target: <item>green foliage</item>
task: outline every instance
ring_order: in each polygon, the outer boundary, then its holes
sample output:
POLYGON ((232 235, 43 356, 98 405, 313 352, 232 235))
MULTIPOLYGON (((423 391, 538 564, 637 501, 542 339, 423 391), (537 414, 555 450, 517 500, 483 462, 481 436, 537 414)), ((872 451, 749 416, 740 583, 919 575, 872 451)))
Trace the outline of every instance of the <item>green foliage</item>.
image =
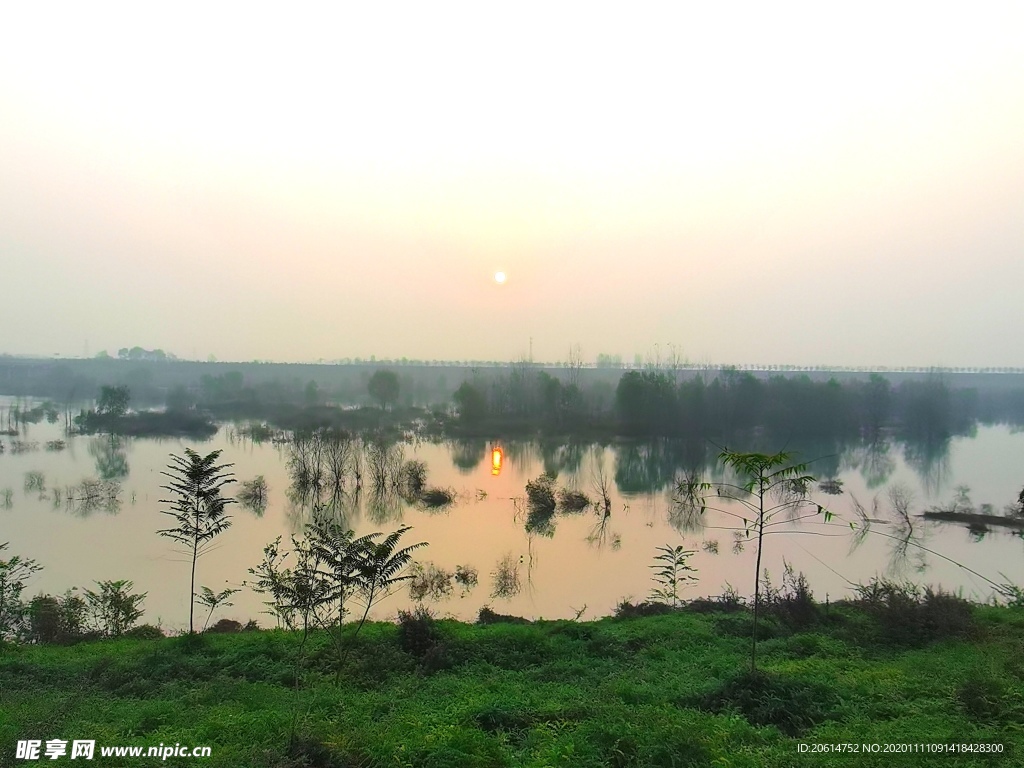
POLYGON ((818 623, 821 617, 819 608, 815 602, 805 575, 794 571, 792 565, 784 560, 784 569, 781 589, 772 585, 767 570, 763 576, 763 607, 765 614, 774 617, 793 630, 804 630, 818 623))
POLYGON ((62 597, 50 595, 38 595, 29 603, 28 610, 30 624, 29 638, 32 642, 43 643, 62 643, 71 642, 85 634, 88 615, 88 606, 85 600, 69 591, 62 597))
POLYGON ((341 632, 343 622, 353 602, 361 603, 364 610, 352 638, 358 635, 373 605, 393 592, 402 582, 412 579, 414 575, 403 573, 412 562, 412 553, 427 544, 421 543, 399 549, 399 541, 410 528, 402 527, 390 534, 372 533, 355 539, 354 532, 333 524, 306 526, 304 537, 292 537, 292 553, 281 552, 281 537, 264 547, 264 560, 257 568, 248 570, 257 580, 251 585, 258 593, 268 595, 271 612, 290 629, 301 628, 305 636, 311 628, 318 627, 326 631, 336 651, 338 678, 345 655, 341 632), (294 566, 286 567, 286 561, 294 553, 294 566))
POLYGON ((655 557, 655 564, 648 566, 654 570, 652 578, 659 586, 653 589, 650 594, 651 600, 668 604, 675 609, 680 603, 679 593, 689 584, 697 581, 696 569, 689 565, 688 560, 696 552, 687 550, 681 545, 673 547, 666 546, 656 548, 661 554, 655 557))
POLYGON ((760 726, 773 725, 788 736, 795 737, 803 735, 812 728, 833 716, 837 701, 834 693, 825 686, 758 671, 745 671, 725 680, 719 687, 699 699, 699 705, 713 712, 722 712, 734 709, 740 712, 751 724, 760 726))
POLYGON ((368 383, 368 391, 371 397, 380 404, 382 410, 386 410, 389 404, 393 405, 398 400, 399 392, 399 380, 397 375, 394 371, 386 370, 378 370, 373 374, 368 383))
POLYGON ((460 424, 467 427, 474 427, 482 423, 488 415, 488 408, 486 399, 483 393, 469 382, 463 382, 453 395, 453 400, 458 410, 458 416, 460 424))
POLYGON ((96 407, 96 412, 99 416, 117 419, 126 415, 131 398, 129 387, 123 386, 102 386, 96 407))
MULTIPOLYGON (((729 507, 721 507, 716 510, 737 520, 736 532, 746 537, 756 536, 757 550, 754 577, 753 618, 751 632, 751 673, 757 670, 758 623, 762 606, 761 593, 761 565, 765 531, 781 524, 787 524, 821 515, 826 523, 832 519, 833 514, 819 504, 811 503, 807 498, 808 491, 815 478, 807 473, 807 465, 793 462, 790 453, 782 452, 773 454, 736 452, 725 449, 719 455, 719 459, 737 478, 736 482, 717 482, 717 497, 727 499, 741 506, 738 512, 729 507)), ((709 507, 705 495, 713 486, 693 476, 687 476, 677 484, 673 502, 686 514, 701 514, 709 507)))
POLYGON ((144 624, 133 627, 125 632, 124 631, 123 637, 149 641, 162 639, 167 636, 160 627, 149 624, 144 624))
POLYGON ((196 561, 208 548, 212 540, 230 527, 231 521, 224 509, 235 500, 221 495, 222 487, 235 481, 233 475, 226 471, 232 464, 216 465, 221 452, 217 450, 203 456, 186 447, 184 457, 172 454, 168 470, 161 473, 170 479, 170 484, 161 487, 173 495, 172 499, 162 499, 159 503, 170 505, 170 509, 160 511, 173 518, 176 526, 158 531, 159 535, 169 538, 183 546, 190 555, 192 560, 190 588, 189 632, 194 633, 194 621, 196 561))
POLYGON ((129 733, 141 743, 210 744, 209 768, 308 768, 312 766, 576 766, 580 768, 731 765, 776 768, 825 764, 879 766, 893 763, 888 755, 828 758, 798 752, 799 743, 897 743, 909 733, 928 742, 947 743, 953 734, 973 734, 971 741, 1003 743, 1005 754, 912 759, 906 764, 1008 765, 1023 748, 1021 638, 1024 622, 1017 611, 991 607, 978 609, 984 630, 971 640, 952 640, 919 649, 879 648, 874 634, 849 631, 861 619, 873 622, 854 605, 832 608, 851 623, 827 623, 814 633, 781 637, 764 643, 762 679, 730 673, 744 660, 746 643, 716 630, 716 617, 678 611, 636 620, 473 625, 436 620, 403 650, 400 625, 369 622, 350 650, 343 687, 335 688, 325 664, 331 647, 325 632, 312 633, 306 642, 308 664, 299 670, 305 696, 298 710, 290 706, 297 674, 292 661, 303 637, 279 630, 81 644, 73 648, 27 646, 0 653, 0 689, 3 699, 0 740, 12 746, 31 723, 42 723, 68 733, 88 733, 109 744, 129 733), (295 739, 286 738, 296 713, 295 739))
MULTIPOLYGON (((15 555, 7 559, 0 559, 0 641, 7 641, 19 639, 25 633, 28 607, 20 598, 29 579, 43 568, 34 561, 15 555)), ((8 548, 9 542, 0 543, 0 553, 8 548)))
POLYGON ((429 667, 428 671, 437 671, 443 664, 444 642, 436 621, 430 611, 420 604, 412 612, 401 610, 398 614, 398 639, 401 649, 429 667))
POLYGON ((195 596, 200 604, 210 609, 204 625, 203 630, 204 632, 216 608, 223 606, 228 608, 234 604, 227 600, 234 594, 240 591, 239 589, 228 588, 218 593, 213 592, 209 587, 201 586, 201 593, 195 596))
POLYGON ((915 647, 946 638, 967 638, 973 635, 977 626, 973 607, 968 601, 944 591, 930 587, 921 588, 917 585, 874 578, 869 584, 857 585, 858 603, 878 624, 881 640, 892 645, 915 647))
POLYGON ((90 623, 93 629, 108 637, 119 637, 132 628, 137 620, 144 614, 140 607, 147 594, 131 594, 133 583, 129 580, 96 582, 99 591, 84 590, 84 597, 90 623))

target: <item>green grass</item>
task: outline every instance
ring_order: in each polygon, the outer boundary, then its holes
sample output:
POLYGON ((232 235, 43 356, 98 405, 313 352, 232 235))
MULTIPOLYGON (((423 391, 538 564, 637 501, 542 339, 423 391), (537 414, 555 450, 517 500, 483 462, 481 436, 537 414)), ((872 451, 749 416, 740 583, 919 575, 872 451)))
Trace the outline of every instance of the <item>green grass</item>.
MULTIPOLYGON (((211 759, 167 758, 163 766, 410 766, 414 768, 530 766, 1004 766, 1024 760, 1024 610, 974 606, 971 636, 897 645, 885 640, 883 620, 852 605, 831 608, 805 631, 792 631, 780 619, 760 645, 761 673, 749 675, 749 640, 732 625, 744 615, 686 612, 582 623, 564 622, 469 624, 427 620, 405 628, 383 623, 366 625, 344 661, 341 686, 334 686, 336 657, 326 636, 315 633, 307 643, 296 696, 298 635, 278 630, 155 640, 98 641, 69 646, 3 646, 0 650, 0 765, 17 765, 13 750, 18 739, 95 739, 98 745, 182 744, 212 746, 211 759), (798 744, 1001 742, 1003 755, 800 754, 798 744), (288 744, 294 715, 296 738, 288 744)), ((96 756, 93 765, 142 765, 145 760, 96 756)))

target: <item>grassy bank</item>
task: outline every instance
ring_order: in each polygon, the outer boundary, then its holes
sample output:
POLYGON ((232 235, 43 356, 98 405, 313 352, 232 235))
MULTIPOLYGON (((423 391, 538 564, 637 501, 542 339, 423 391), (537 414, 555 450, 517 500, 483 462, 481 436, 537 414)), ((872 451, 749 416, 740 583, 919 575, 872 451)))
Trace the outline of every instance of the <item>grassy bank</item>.
MULTIPOLYGON (((95 739, 98 745, 209 745, 211 759, 169 758, 162 765, 261 766, 769 766, 1014 765, 1024 757, 1024 611, 1012 608, 939 606, 953 621, 921 613, 913 631, 894 631, 907 620, 855 605, 817 606, 805 615, 779 613, 765 618, 759 652, 763 674, 749 676, 749 615, 696 603, 686 611, 588 622, 509 623, 489 612, 487 625, 409 618, 402 624, 367 624, 344 659, 337 687, 335 654, 326 634, 311 634, 297 662, 301 634, 274 630, 160 639, 93 642, 66 647, 6 646, 0 652, 0 765, 19 764, 13 752, 17 739, 95 739), (800 753, 798 744, 1000 743, 1004 754, 912 755, 800 753)), ((97 752, 94 765, 154 765, 158 759, 101 758, 97 752)))

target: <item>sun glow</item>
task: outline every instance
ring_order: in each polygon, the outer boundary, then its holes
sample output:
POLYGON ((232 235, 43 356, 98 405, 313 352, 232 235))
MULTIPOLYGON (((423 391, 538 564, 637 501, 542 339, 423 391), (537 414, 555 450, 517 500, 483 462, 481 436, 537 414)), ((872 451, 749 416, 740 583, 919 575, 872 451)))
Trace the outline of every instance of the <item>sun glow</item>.
POLYGON ((494 274, 494 279, 496 283, 500 284, 504 284, 507 278, 505 272, 499 271, 494 274))

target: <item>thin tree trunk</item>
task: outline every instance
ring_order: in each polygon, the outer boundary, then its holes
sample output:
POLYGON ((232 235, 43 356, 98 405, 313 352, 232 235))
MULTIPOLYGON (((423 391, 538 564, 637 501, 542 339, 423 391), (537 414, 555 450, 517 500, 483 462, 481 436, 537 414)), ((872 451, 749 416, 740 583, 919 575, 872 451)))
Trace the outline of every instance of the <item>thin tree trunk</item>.
POLYGON ((195 595, 194 588, 195 581, 196 563, 198 555, 199 535, 199 503, 197 499, 196 506, 196 515, 193 546, 193 553, 190 588, 190 635, 194 633, 194 599, 195 595))
POLYGON ((759 506, 758 529, 758 548, 756 561, 754 606, 751 659, 751 674, 756 673, 757 631, 758 625, 760 595, 759 584, 759 577, 761 565, 764 519, 764 494, 765 490, 763 478, 759 478, 759 506))

